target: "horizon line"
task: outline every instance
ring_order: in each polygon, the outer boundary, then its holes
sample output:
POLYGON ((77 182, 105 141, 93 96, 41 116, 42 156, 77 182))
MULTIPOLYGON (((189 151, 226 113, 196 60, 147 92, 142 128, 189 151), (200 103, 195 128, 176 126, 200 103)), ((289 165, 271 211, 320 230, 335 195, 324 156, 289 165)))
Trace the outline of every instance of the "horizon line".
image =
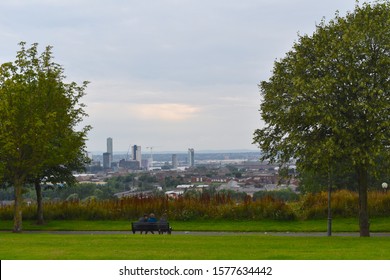
MULTIPOLYGON (((258 149, 224 149, 220 150, 216 149, 215 150, 211 149, 205 149, 201 150, 195 150, 195 153, 234 153, 251 152, 255 153, 258 152, 262 152, 258 149)), ((164 154, 168 153, 179 154, 185 154, 189 151, 177 151, 179 150, 173 151, 175 150, 169 151, 156 151, 152 153, 155 154, 164 154)), ((102 154, 106 152, 107 151, 102 151, 96 150, 98 151, 87 151, 88 153, 97 154, 102 154)), ((114 151, 113 155, 123 154, 127 154, 129 152, 127 151, 114 151)), ((150 151, 146 150, 145 153, 150 153, 150 151)))

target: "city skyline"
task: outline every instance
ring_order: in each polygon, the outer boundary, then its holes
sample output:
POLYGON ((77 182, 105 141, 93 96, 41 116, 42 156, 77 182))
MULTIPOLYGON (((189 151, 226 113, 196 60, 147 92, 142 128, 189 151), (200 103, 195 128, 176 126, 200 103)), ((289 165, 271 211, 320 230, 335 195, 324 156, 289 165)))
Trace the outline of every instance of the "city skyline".
POLYGON ((261 100, 257 85, 270 77, 274 61, 284 57, 298 38, 297 33, 311 35, 324 16, 326 21, 333 19, 337 10, 343 15, 355 8, 356 0, 336 1, 315 1, 311 0, 293 1, 283 0, 205 1, 199 0, 124 1, 115 2, 86 0, 76 1, 19 0, 0 2, 0 33, 0 62, 14 61, 19 41, 25 41, 28 45, 37 42, 41 51, 48 45, 53 46, 54 61, 64 66, 66 79, 81 84, 83 80, 90 81, 83 102, 89 115, 82 124, 94 127, 88 134, 87 151, 105 151, 105 138, 112 137, 115 141, 115 151, 127 151, 129 146, 136 144, 146 147, 155 147, 156 151, 185 151, 192 146, 197 151, 207 150, 258 149, 252 142, 254 130, 262 126, 259 110, 261 100))
MULTIPOLYGON (((198 153, 216 153, 225 152, 229 153, 229 152, 233 153, 246 152, 256 152, 260 150, 258 148, 246 149, 204 149, 198 150, 194 148, 188 148, 181 149, 163 150, 165 149, 155 150, 151 153, 162 154, 188 154, 189 149, 192 149, 198 153)), ((131 160, 133 157, 133 147, 135 146, 147 148, 145 145, 130 144, 127 150, 119 150, 115 149, 115 139, 110 137, 113 142, 113 151, 112 155, 128 155, 130 152, 131 160)), ((92 150, 85 151, 94 156, 101 155, 108 152, 102 147, 102 149, 92 150)), ((151 152, 150 148, 149 151, 142 152, 142 155, 146 155, 150 157, 151 152)))

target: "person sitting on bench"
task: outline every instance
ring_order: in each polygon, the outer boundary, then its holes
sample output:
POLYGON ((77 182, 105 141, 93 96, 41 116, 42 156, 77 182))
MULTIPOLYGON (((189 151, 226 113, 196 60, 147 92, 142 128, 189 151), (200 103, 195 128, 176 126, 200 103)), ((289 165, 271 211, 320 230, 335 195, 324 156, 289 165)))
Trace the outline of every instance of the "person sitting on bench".
POLYGON ((149 216, 149 219, 148 217, 147 222, 157 222, 157 219, 156 219, 154 214, 152 212, 149 216))
MULTIPOLYGON (((156 223, 157 222, 157 218, 156 220, 154 213, 151 213, 148 218, 147 221, 148 222, 156 223)), ((154 234, 154 231, 151 231, 152 234, 154 234)), ((145 233, 146 235, 148 231, 146 231, 145 233)))
POLYGON ((149 217, 147 214, 144 214, 143 216, 139 218, 139 222, 147 222, 149 217))

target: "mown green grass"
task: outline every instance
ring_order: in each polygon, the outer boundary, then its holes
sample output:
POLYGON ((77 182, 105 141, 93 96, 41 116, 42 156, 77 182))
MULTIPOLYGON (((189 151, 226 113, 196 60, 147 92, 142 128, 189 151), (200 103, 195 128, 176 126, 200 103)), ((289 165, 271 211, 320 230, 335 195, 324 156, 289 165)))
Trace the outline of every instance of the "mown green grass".
POLYGON ((30 233, 14 234, 3 231, 0 235, 0 259, 5 260, 21 259, 28 260, 103 260, 211 260, 256 260, 260 259, 275 260, 384 260, 390 259, 390 238, 382 237, 361 238, 357 237, 306 237, 247 235, 211 236, 181 235, 97 234, 64 234, 42 233, 30 233))
MULTIPOLYGON (((357 260, 367 260, 390 259, 390 237, 375 237, 367 238, 334 236, 330 238, 324 236, 320 237, 266 236, 249 232, 326 232, 327 220, 289 221, 228 221, 190 221, 186 222, 170 221, 175 231, 235 231, 237 235, 206 236, 192 235, 150 235, 130 234, 130 222, 126 221, 49 221, 45 226, 38 226, 32 221, 24 221, 24 230, 34 230, 34 233, 28 233, 14 234, 10 232, 12 228, 12 221, 0 221, 0 229, 6 230, 0 233, 0 259, 32 259, 51 260, 59 259, 88 260, 109 259, 170 260, 174 259, 183 260, 205 260, 209 259, 218 260, 263 259, 336 260, 342 259, 357 260), (55 233, 54 231, 72 231, 77 230, 92 231, 86 234, 55 233), (129 231, 129 234, 100 234, 93 231, 129 231)), ((333 224, 333 232, 358 232, 358 226, 357 219, 334 219, 333 224)), ((390 218, 377 218, 371 220, 371 231, 390 231, 390 218)))
MULTIPOLYGON (((218 220, 180 221, 170 221, 171 225, 175 231, 227 231, 250 232, 326 232, 327 228, 327 219, 317 220, 291 221, 275 221, 271 220, 255 221, 240 221, 218 220)), ((90 230, 95 231, 99 230, 116 231, 126 231, 130 230, 130 221, 82 221, 78 220, 74 221, 61 220, 61 221, 56 220, 48 221, 44 226, 36 225, 34 221, 25 220, 23 223, 23 230, 69 230, 73 231, 82 230, 90 230)), ((331 229, 335 232, 359 232, 358 219, 346 218, 338 218, 333 220, 331 229)), ((370 230, 373 232, 390 232, 390 218, 372 218, 370 222, 370 230)), ((0 230, 11 230, 13 226, 13 221, 0 221, 0 230)))

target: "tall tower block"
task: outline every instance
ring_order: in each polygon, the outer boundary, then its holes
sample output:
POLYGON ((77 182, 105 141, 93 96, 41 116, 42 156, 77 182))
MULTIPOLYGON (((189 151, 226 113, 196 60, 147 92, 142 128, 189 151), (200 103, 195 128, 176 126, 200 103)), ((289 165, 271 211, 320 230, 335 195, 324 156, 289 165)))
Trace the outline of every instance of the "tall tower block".
POLYGON ((177 154, 173 154, 172 157, 172 165, 173 169, 177 169, 178 167, 178 163, 177 154))
POLYGON ((134 160, 139 161, 141 166, 142 159, 141 148, 141 146, 134 145, 132 149, 133 159, 134 160))
POLYGON ((110 153, 112 157, 113 153, 113 140, 110 136, 108 139, 107 137, 107 153, 110 153))
POLYGON ((188 150, 188 166, 190 167, 194 167, 195 165, 194 154, 194 150, 195 149, 191 148, 189 149, 188 150))

